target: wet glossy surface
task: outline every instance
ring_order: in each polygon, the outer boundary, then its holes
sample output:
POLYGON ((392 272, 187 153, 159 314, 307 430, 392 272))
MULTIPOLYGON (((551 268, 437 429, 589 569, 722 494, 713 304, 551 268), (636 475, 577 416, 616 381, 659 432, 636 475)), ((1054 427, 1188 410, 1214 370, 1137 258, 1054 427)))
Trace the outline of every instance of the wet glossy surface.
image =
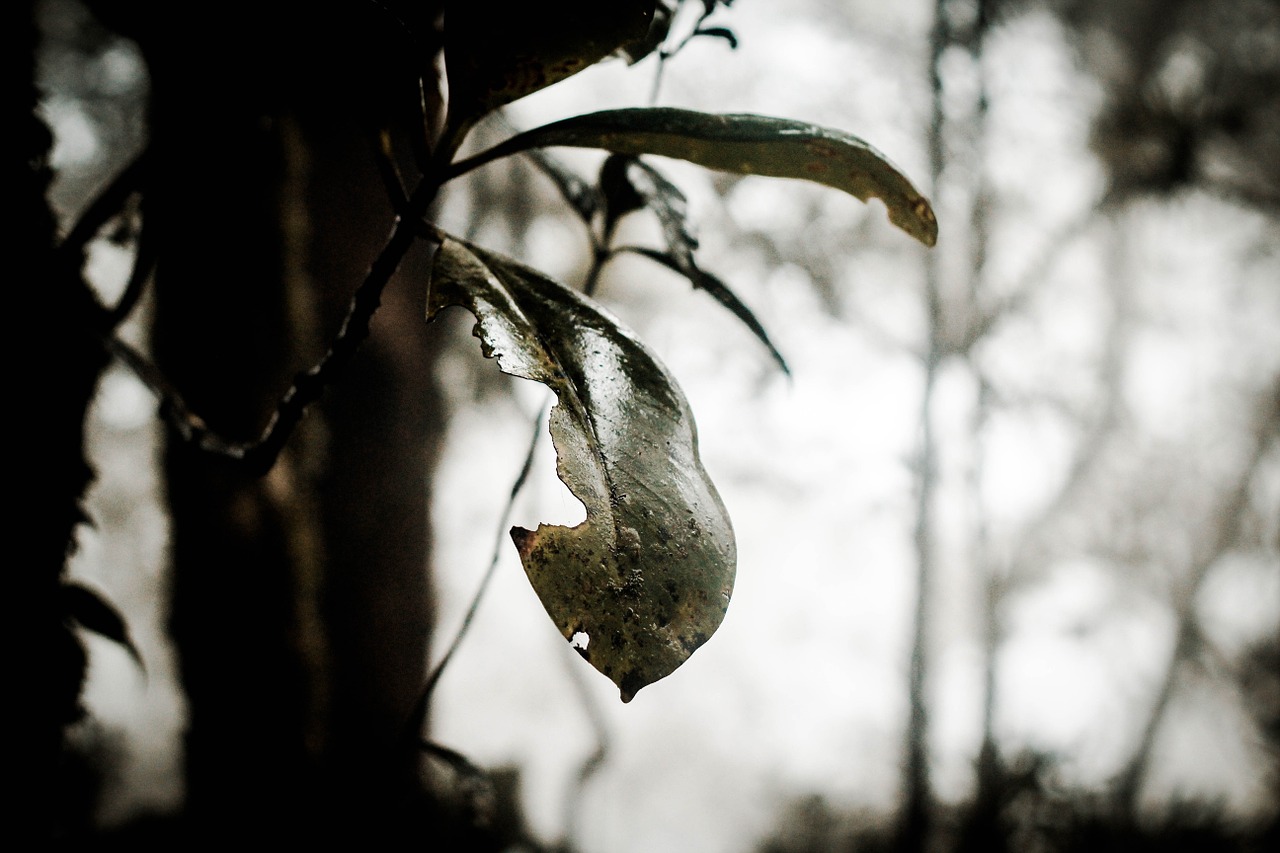
POLYGON ((681 159, 713 169, 736 173, 808 180, 847 192, 862 200, 878 198, 886 205, 891 222, 927 246, 936 244, 938 224, 929 202, 888 158, 859 137, 843 131, 781 118, 744 114, 713 114, 675 108, 637 108, 604 111, 575 117, 530 130, 455 167, 457 174, 495 158, 530 148, 556 146, 599 148, 623 154, 653 154, 681 159))
POLYGON ((449 305, 463 305, 477 317, 476 333, 485 355, 496 358, 503 372, 545 383, 559 398, 549 418, 561 478, 586 507, 587 520, 573 528, 541 524, 535 532, 516 527, 511 532, 532 585, 566 640, 584 633, 589 639, 580 654, 618 685, 626 702, 641 688, 672 672, 716 630, 724 616, 733 587, 736 552, 729 516, 698 458, 696 430, 687 402, 669 374, 638 340, 587 299, 525 266, 448 238, 436 255, 427 309, 428 320, 449 305))

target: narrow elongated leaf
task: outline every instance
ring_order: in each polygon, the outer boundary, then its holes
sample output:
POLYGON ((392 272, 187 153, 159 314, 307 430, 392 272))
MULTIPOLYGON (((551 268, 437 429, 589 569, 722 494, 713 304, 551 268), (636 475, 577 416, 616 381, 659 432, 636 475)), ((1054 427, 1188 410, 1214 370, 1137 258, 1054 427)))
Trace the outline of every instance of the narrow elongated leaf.
MULTIPOLYGON (((790 374, 788 365, 754 314, 721 279, 701 268, 694 257, 699 242, 688 224, 687 200, 681 191, 656 169, 636 156, 614 154, 607 159, 602 170, 602 182, 608 198, 631 196, 654 212, 662 229, 667 248, 665 252, 639 247, 623 247, 621 251, 629 251, 649 258, 686 277, 694 287, 705 291, 747 326, 766 347, 784 373, 790 374), (607 192, 605 177, 613 175, 613 183, 622 185, 612 193, 607 192)), ((610 204, 610 216, 614 212, 610 204)))
POLYGON ((589 300, 525 266, 443 234, 433 267, 427 307, 428 320, 450 304, 464 306, 478 318, 475 333, 486 356, 495 358, 503 372, 544 383, 558 395, 549 420, 561 479, 586 508, 586 519, 574 528, 541 524, 534 532, 517 527, 510 531, 532 586, 563 636, 578 647, 582 656, 619 686, 623 701, 629 701, 638 690, 672 672, 717 630, 734 586, 736 549, 729 517, 698 456, 696 430, 687 402, 667 371, 640 342, 589 300))
POLYGON ((864 201, 877 197, 886 205, 890 221, 929 247, 936 242, 937 222, 929 202, 886 157, 859 137, 837 130, 786 119, 744 114, 719 115, 674 108, 635 108, 599 112, 570 118, 525 132, 450 168, 449 177, 526 148, 556 146, 599 148, 623 154, 653 154, 686 160, 710 168, 734 173, 803 179, 845 191, 864 201))
POLYGON ((597 188, 582 178, 561 162, 540 149, 529 149, 526 153, 539 170, 552 180, 563 197, 571 206, 589 228, 596 214, 604 205, 597 188))
POLYGON ((754 314, 720 278, 698 267, 691 257, 681 257, 640 246, 627 246, 619 249, 646 257, 686 277, 694 287, 705 291, 743 323, 768 350, 783 373, 790 376, 790 368, 782 354, 772 342, 763 326, 754 314))

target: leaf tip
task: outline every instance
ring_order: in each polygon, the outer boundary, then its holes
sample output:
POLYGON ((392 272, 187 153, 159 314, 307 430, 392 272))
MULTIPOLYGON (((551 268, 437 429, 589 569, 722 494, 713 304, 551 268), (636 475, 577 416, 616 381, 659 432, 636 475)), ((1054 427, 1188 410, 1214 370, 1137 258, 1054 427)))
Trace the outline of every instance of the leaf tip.
POLYGON ((650 683, 634 670, 625 674, 619 682, 620 694, 621 701, 625 704, 630 703, 637 693, 644 687, 650 683))
POLYGON ((909 203, 910 216, 897 217, 895 209, 890 208, 891 219, 897 225, 927 247, 933 248, 937 242, 938 226, 936 216, 928 199, 918 194, 909 203))

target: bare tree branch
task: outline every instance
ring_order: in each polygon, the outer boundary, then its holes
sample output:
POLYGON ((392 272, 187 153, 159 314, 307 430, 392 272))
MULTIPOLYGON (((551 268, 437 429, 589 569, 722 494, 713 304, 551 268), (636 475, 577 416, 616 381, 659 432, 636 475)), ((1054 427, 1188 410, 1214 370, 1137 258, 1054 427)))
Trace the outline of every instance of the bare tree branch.
POLYGON ((1179 595, 1176 607, 1177 623, 1175 643, 1160 684, 1132 755, 1113 783, 1119 808, 1131 819, 1136 818, 1138 797, 1152 760, 1157 735, 1174 695, 1183 665, 1201 646, 1202 636, 1198 626, 1195 608, 1199 592, 1209 571, 1233 545, 1239 536, 1241 522, 1249 503, 1251 485, 1271 445, 1280 433, 1280 377, 1276 377, 1262 402, 1253 435, 1253 448, 1234 484, 1216 515, 1216 526, 1209 545, 1197 558, 1179 595))

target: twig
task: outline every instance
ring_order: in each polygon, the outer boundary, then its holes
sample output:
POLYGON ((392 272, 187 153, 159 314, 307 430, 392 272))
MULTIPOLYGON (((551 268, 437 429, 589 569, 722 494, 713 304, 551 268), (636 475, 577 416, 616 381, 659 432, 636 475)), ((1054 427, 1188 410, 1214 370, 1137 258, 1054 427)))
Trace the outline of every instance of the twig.
POLYGON ((405 214, 408 210, 408 196, 403 179, 394 158, 394 153, 389 133, 384 129, 378 133, 374 152, 376 165, 393 208, 397 215, 405 214))
POLYGON ((118 213, 128 198, 140 188, 149 165, 150 149, 146 148, 113 179, 85 210, 60 245, 58 251, 65 258, 77 258, 106 222, 118 213))
POLYGON ((512 485, 507 502, 500 520, 490 562, 459 628, 447 650, 430 674, 407 722, 408 729, 416 739, 420 736, 430 704, 431 697, 441 677, 471 626, 484 596, 495 574, 508 533, 516 499, 523 488, 532 469, 537 447, 543 434, 547 410, 545 406, 535 421, 528 449, 520 470, 512 485))
MULTIPOLYGON (((658 60, 650 92, 649 101, 650 105, 657 105, 661 84, 667 63, 690 43, 697 36, 706 34, 703 29, 703 25, 715 10, 715 4, 708 4, 700 15, 692 30, 681 39, 675 46, 670 48, 660 47, 657 54, 658 60)), ((731 46, 737 48, 737 42, 728 31, 724 30, 731 46)))
POLYGON ((596 747, 582 762, 575 780, 566 798, 564 822, 566 840, 573 842, 578 834, 579 817, 583 795, 590 782, 603 766, 611 748, 612 740, 607 721, 599 703, 590 691, 579 667, 577 656, 566 653, 562 657, 571 682, 576 690, 596 739, 596 747))
POLYGON ((1108 192, 1079 216, 1068 223, 1048 240, 1044 249, 1018 279, 1009 294, 979 313, 968 325, 962 337, 954 343, 953 352, 962 355, 967 354, 976 344, 985 338, 998 323, 1022 307, 1036 291, 1034 285, 1041 281, 1054 267, 1068 248, 1079 238, 1085 235, 1101 215, 1111 213, 1118 199, 1113 193, 1108 192))
POLYGON ((346 318, 326 353, 316 365, 296 377, 294 383, 277 404, 276 410, 261 436, 255 441, 240 443, 228 441, 209 428, 206 423, 189 409, 176 390, 144 356, 115 338, 107 338, 108 347, 161 399, 162 416, 186 442, 206 452, 233 460, 245 466, 251 473, 261 475, 270 470, 309 406, 317 400, 351 360, 369 334, 371 319, 380 304, 382 292, 416 238, 428 232, 420 220, 438 187, 425 181, 408 200, 404 214, 398 217, 383 248, 375 259, 350 304, 346 318))
POLYGON ((124 291, 114 306, 109 310, 106 318, 108 329, 113 330, 117 328, 126 320, 138 303, 145 289, 146 283, 156 263, 158 252, 152 231, 147 225, 147 220, 144 215, 136 243, 134 260, 129 278, 124 291))

